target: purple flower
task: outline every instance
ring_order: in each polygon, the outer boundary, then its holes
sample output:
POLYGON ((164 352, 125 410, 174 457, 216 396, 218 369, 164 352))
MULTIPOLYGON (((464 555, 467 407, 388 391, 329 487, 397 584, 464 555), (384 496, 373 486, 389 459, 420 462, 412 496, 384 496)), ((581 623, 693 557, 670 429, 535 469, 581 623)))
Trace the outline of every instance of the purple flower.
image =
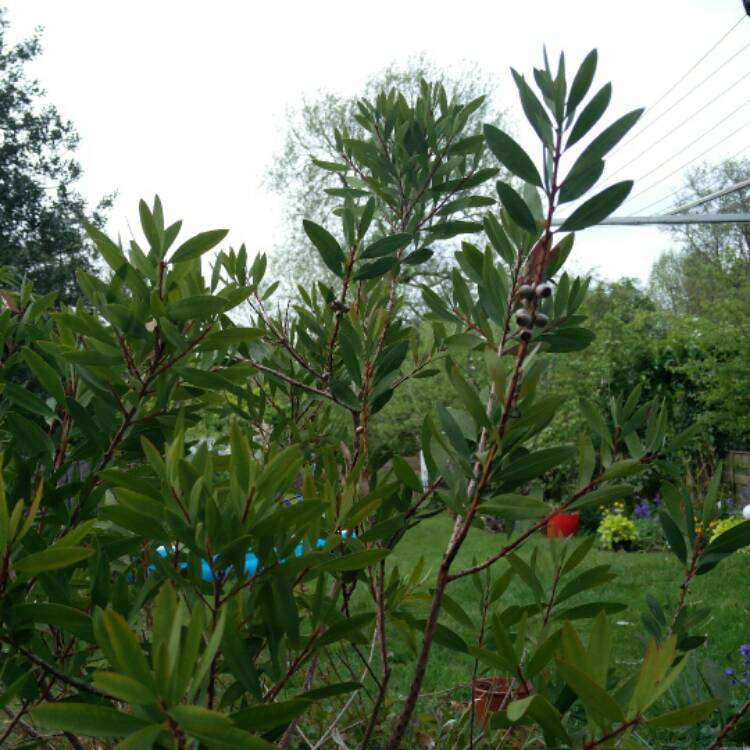
POLYGON ((643 502, 635 505, 633 515, 637 519, 642 519, 650 517, 651 513, 650 507, 647 502, 643 502))
POLYGON ((662 504, 662 500, 661 495, 657 493, 653 499, 653 501, 654 505, 658 507, 662 504))
POLYGON ((746 663, 750 663, 750 643, 741 645, 739 650, 741 655, 746 663))
POLYGON ((725 671, 725 675, 730 681, 732 685, 736 685, 737 684, 737 680, 734 676, 734 671, 732 667, 728 667, 725 671))

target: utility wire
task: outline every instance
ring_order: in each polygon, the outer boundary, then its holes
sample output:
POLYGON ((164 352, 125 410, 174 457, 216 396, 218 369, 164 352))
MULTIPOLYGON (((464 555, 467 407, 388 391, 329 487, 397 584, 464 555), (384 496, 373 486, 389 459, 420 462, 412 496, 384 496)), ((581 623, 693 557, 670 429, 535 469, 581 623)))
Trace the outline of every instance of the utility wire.
MULTIPOLYGON (((695 63, 652 105, 647 110, 649 114, 660 105, 704 60, 708 58, 713 51, 740 25, 747 15, 743 14, 737 22, 695 63)), ((655 123, 676 106, 746 49, 750 45, 746 45, 727 60, 709 75, 661 114, 658 117, 636 133, 629 139, 619 145, 613 155, 644 132, 655 123)))
MULTIPOLYGON (((705 110, 750 76, 750 71, 748 71, 731 85, 686 118, 660 138, 627 162, 606 178, 605 182, 610 183, 613 178, 650 151, 670 137, 678 130, 688 123, 705 110)), ((686 148, 688 148, 702 138, 714 131, 718 124, 725 121, 749 103, 750 100, 746 100, 743 104, 728 115, 721 118, 721 120, 689 144, 686 148)), ((640 178, 641 180, 660 168, 672 158, 673 156, 640 178)), ((683 149, 674 156, 679 156, 685 149, 683 149)))
MULTIPOLYGON (((748 122, 711 147, 662 178, 648 187, 641 190, 627 199, 626 204, 630 202, 639 196, 649 191, 704 156, 712 149, 722 144, 741 130, 749 125, 750 122, 748 122)), ((673 190, 670 194, 655 201, 642 208, 638 209, 637 213, 642 213, 667 200, 673 199, 678 192, 673 190)), ((739 155, 748 150, 748 146, 744 146, 727 160, 730 161, 736 159, 739 155)))
POLYGON ((744 108, 750 105, 750 99, 747 99, 728 115, 724 117, 717 123, 715 123, 705 131, 667 158, 644 174, 640 176, 636 183, 641 183, 648 177, 657 172, 669 163, 682 155, 689 149, 708 135, 714 133, 718 125, 726 121, 744 108))

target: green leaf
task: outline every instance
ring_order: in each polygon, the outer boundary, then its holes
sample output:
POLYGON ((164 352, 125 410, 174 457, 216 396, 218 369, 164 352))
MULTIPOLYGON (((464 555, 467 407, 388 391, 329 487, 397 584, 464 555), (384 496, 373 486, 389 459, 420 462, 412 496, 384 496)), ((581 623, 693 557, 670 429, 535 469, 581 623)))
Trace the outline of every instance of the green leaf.
POLYGON ((520 74, 511 68, 511 72, 520 95, 523 110, 529 122, 532 126, 542 142, 551 150, 553 148, 552 127, 549 118, 537 97, 520 74))
POLYGON ((397 259, 393 257, 383 257, 373 262, 359 266, 357 271, 354 273, 353 278, 356 281, 380 277, 392 271, 397 270, 399 263, 397 259))
POLYGON ((610 480, 638 474, 646 470, 649 466, 637 458, 628 458, 626 459, 621 459, 612 464, 599 476, 598 481, 602 482, 610 480))
POLYGON ((607 109, 611 98, 612 88, 611 84, 607 83, 595 94, 586 106, 581 112, 574 125, 566 144, 566 150, 587 134, 592 127, 597 123, 607 109))
POLYGON ((584 99, 590 88, 597 66, 597 50, 593 49, 584 59, 576 74, 572 83, 567 103, 566 116, 570 117, 584 99))
POLYGON ((646 725, 664 728, 675 728, 687 726, 691 726, 702 721, 717 709, 722 702, 720 698, 714 698, 702 702, 670 711, 653 718, 646 721, 646 725))
POLYGON ((566 177, 561 186, 559 197, 560 203, 570 202, 577 199, 586 193, 600 178, 604 170, 605 165, 603 160, 599 159, 587 164, 583 165, 577 170, 572 170, 566 177))
POLYGON ((482 225, 476 222, 464 221, 442 221, 424 228, 425 230, 440 239, 448 239, 463 234, 474 233, 482 231, 482 225))
POLYGON ((48 602, 36 602, 15 605, 8 610, 8 617, 11 623, 17 625, 29 622, 55 626, 63 629, 90 643, 95 643, 94 638, 91 618, 87 613, 70 606, 48 602))
POLYGON ((659 519, 670 549, 680 561, 684 565, 687 561, 687 549, 684 537, 679 528, 671 516, 661 510, 659 513, 659 519))
POLYGON ((354 681, 347 681, 326 685, 303 693, 298 697, 314 700, 318 700, 335 697, 353 692, 362 688, 362 684, 354 681))
POLYGON ((169 713, 186 732, 208 746, 212 750, 278 750, 275 746, 260 738, 256 737, 233 725, 227 716, 198 706, 178 705, 170 708, 169 713))
POLYGON ((347 165, 321 160, 316 159, 312 159, 313 164, 324 170, 342 173, 346 173, 348 169, 347 165))
POLYGON ((170 260, 171 263, 181 263, 190 261, 200 257, 220 243, 228 235, 228 230, 213 230, 200 233, 182 243, 173 254, 170 260))
POLYGON ((585 507, 607 505, 615 501, 624 499, 632 494, 633 490, 633 486, 629 484, 616 484, 602 487, 579 498, 569 506, 568 510, 578 510, 585 507))
POLYGON ((498 515, 516 520, 541 518, 552 512, 553 508, 543 501, 527 496, 519 494, 505 494, 490 498, 480 506, 479 512, 483 514, 498 515))
POLYGON ((139 642, 123 617, 112 609, 106 609, 103 614, 103 624, 109 640, 109 645, 116 657, 119 669, 126 675, 147 688, 153 689, 153 677, 139 642))
POLYGON ((512 187, 503 181, 497 181, 496 188, 502 204, 512 219, 519 227, 532 234, 536 235, 537 231, 537 226, 531 211, 524 201, 512 187))
POLYGON ((616 210, 625 200, 631 191, 633 185, 633 181, 624 181, 606 188, 588 200, 575 210, 562 224, 559 231, 577 231, 598 224, 616 210))
POLYGON ((66 547, 55 546, 27 556, 15 562, 14 567, 16 571, 35 575, 44 572, 61 569, 77 563, 89 557, 94 554, 94 549, 74 546, 66 547))
POLYGON ((570 739, 562 723, 558 710, 543 696, 538 693, 519 700, 512 701, 507 708, 507 718, 513 722, 518 722, 527 715, 531 718, 550 736, 560 740, 565 744, 570 744, 570 739))
POLYGON ((210 351, 219 350, 233 346, 238 346, 244 343, 248 343, 260 339, 263 335, 263 331, 257 328, 237 327, 232 327, 219 331, 215 331, 208 335, 196 349, 198 351, 210 351))
POLYGON ((138 705, 146 705, 156 702, 156 694, 145 685, 127 676, 112 672, 97 672, 92 675, 93 684, 103 692, 119 700, 138 705))
POLYGON ((603 688, 598 685, 584 672, 577 667, 564 661, 557 659, 558 670, 565 681, 578 696, 586 708, 595 714, 610 720, 618 722, 624 721, 624 715, 622 710, 612 697, 603 688))
POLYGON ((371 622, 374 617, 374 613, 370 612, 364 612, 341 620, 330 626, 315 642, 315 647, 319 648, 323 646, 343 640, 348 640, 351 635, 359 633, 363 627, 371 622))
POLYGON ((360 259, 376 258, 393 253, 405 247, 413 240, 412 234, 402 233, 381 238, 368 245, 360 255, 360 259))
POLYGON ((503 484, 511 484, 518 485, 535 478, 543 474, 558 465, 574 457, 576 452, 572 447, 554 447, 540 450, 518 459, 499 472, 498 480, 503 484))
POLYGON ((130 735, 115 746, 114 750, 150 750, 155 742, 162 733, 166 734, 165 728, 161 725, 150 725, 130 735))
POLYGON ((38 354, 30 349, 24 347, 23 351, 25 361, 35 376, 48 393, 53 397, 58 404, 64 404, 66 399, 63 387, 57 372, 38 354))
POLYGON ((421 248, 409 254, 402 259, 402 263, 406 265, 417 265, 426 262, 434 255, 434 251, 429 248, 421 248))
POLYGON ((223 312, 228 308, 230 304, 228 300, 221 297, 206 295, 194 295, 196 296, 187 297, 167 305, 166 310, 168 317, 173 320, 180 322, 194 320, 204 320, 217 315, 223 312))
POLYGON ((272 729, 287 725, 293 720, 304 713, 314 701, 308 699, 299 698, 271 704, 253 706, 235 713, 231 717, 235 725, 241 729, 256 732, 266 732, 272 729))
POLYGON ((11 382, 6 382, 2 390, 3 396, 7 398, 21 408, 33 414, 39 415, 43 417, 54 417, 54 411, 34 393, 11 382))
POLYGON ((535 341, 545 344, 545 351, 551 353, 573 352, 582 350, 588 347, 595 338, 594 332, 588 329, 577 327, 566 327, 552 333, 540 335, 535 341))
POLYGON ((706 527, 717 514, 717 503, 719 488, 723 472, 723 463, 721 460, 717 465, 707 487, 702 510, 702 524, 706 527))
MULTIPOLYGON (((605 129, 595 138, 591 142, 586 148, 579 158, 577 163, 587 163, 594 160, 603 158, 611 149, 615 147, 626 134, 631 130, 643 113, 644 109, 636 109, 621 117, 605 129)), ((576 164, 572 169, 575 170, 576 164)))
POLYGON ((336 239, 323 227, 309 220, 303 220, 303 226, 307 235, 320 254, 326 266, 337 276, 343 277, 343 266, 345 259, 344 253, 336 239))
POLYGON ((32 709, 30 713, 33 719, 45 728, 98 738, 106 738, 127 735, 145 728, 150 725, 143 720, 115 709, 103 706, 70 702, 59 702, 57 703, 43 703, 32 709))
POLYGON ((359 570, 372 565, 390 555, 390 549, 370 549, 341 556, 325 562, 317 566, 316 570, 320 572, 338 572, 359 570))
POLYGON ((484 134, 489 148, 496 157, 508 170, 528 183, 541 187, 542 181, 537 169, 531 159, 515 140, 505 133, 492 125, 484 124, 484 134))
POLYGON ((87 232, 94 242, 97 248, 107 264, 115 271, 125 264, 126 260, 120 247, 111 240, 100 230, 88 222, 84 222, 84 226, 87 232))

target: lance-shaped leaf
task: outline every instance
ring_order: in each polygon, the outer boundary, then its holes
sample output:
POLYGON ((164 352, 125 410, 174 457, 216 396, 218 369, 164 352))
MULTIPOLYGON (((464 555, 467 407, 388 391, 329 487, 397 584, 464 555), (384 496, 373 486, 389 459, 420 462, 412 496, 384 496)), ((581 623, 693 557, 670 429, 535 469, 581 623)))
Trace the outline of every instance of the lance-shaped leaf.
POLYGON ((228 230, 213 230, 200 233, 182 243, 171 257, 171 263, 181 263, 190 261, 195 259, 212 249, 222 241, 228 235, 228 230))
POLYGON ((39 705, 30 712, 33 719, 45 728, 70 732, 81 735, 102 738, 121 736, 140 730, 148 726, 148 722, 134 716, 106 706, 69 702, 45 703, 39 705))
POLYGON ((585 58, 576 74, 572 83, 566 107, 566 116, 570 117, 584 99, 588 92, 594 77, 597 65, 597 50, 593 49, 585 58))
POLYGON ((305 231, 309 238, 320 254, 326 266, 335 274, 340 277, 343 277, 343 266, 345 259, 344 253, 336 239, 323 227, 309 220, 303 220, 303 226, 305 231))
POLYGON ((589 131, 599 120, 607 109, 611 98, 612 88, 610 83, 607 83, 595 94, 586 106, 581 112, 572 129, 565 148, 568 149, 575 143, 587 134, 589 131))
POLYGON ((411 242, 413 238, 411 234, 403 233, 383 237, 377 240, 366 247, 359 257, 362 259, 376 258, 393 253, 405 247, 411 242))
POLYGON ((562 660, 557 660, 558 671, 565 681, 577 695, 586 708, 596 716, 615 721, 624 721, 624 715, 622 710, 612 697, 589 676, 579 668, 562 660))
POLYGON ((502 204, 512 219, 519 227, 532 234, 537 234, 537 227, 532 212, 518 193, 509 185, 502 181, 497 181, 496 186, 497 191, 502 204))
POLYGON ((542 183, 541 178, 532 160, 515 140, 499 129, 489 124, 484 124, 484 132, 488 147, 496 157, 508 170, 528 183, 541 187, 542 183))
POLYGON ((373 278, 377 278, 397 269, 399 265, 398 260, 394 257, 382 257, 371 263, 361 265, 353 275, 354 281, 359 281, 373 278))
POLYGON ((577 208, 562 224, 559 231, 577 231, 599 223, 613 213, 625 200, 632 190, 633 181, 623 181, 604 189, 577 208))

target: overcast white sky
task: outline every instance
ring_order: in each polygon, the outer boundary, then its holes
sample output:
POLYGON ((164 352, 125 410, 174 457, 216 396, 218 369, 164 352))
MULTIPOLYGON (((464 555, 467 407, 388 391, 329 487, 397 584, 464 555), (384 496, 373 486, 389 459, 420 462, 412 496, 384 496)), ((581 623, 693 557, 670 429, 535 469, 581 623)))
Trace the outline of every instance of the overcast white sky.
MULTIPOLYGON (((32 70, 64 116, 73 120, 82 138, 79 157, 85 171, 81 190, 91 202, 115 188, 120 194, 110 217, 109 232, 129 237, 128 221, 136 229, 138 199, 160 193, 169 219, 184 218, 186 232, 228 227, 232 244, 246 243, 250 251, 270 251, 282 235, 280 201, 261 184, 271 161, 282 144, 287 110, 321 89, 356 96, 369 75, 391 63, 423 52, 439 65, 450 68, 472 60, 501 79, 496 104, 510 109, 521 137, 526 128, 508 72, 509 65, 528 73, 540 63, 543 43, 553 56, 563 48, 571 68, 593 47, 600 49, 599 84, 611 80, 615 89, 609 119, 636 107, 653 105, 744 13, 741 0, 459 0, 381 0, 375 4, 336 0, 255 2, 242 0, 6 0, 13 40, 29 34, 35 26, 44 26, 44 54, 32 70)), ((610 174, 638 156, 616 179, 635 178, 634 196, 707 149, 711 161, 750 152, 750 78, 732 86, 749 71, 750 49, 739 54, 706 83, 611 158, 610 174), (693 117, 701 107, 730 87, 728 93, 693 117)), ((573 260, 580 269, 597 269, 604 277, 636 276, 646 278, 652 262, 669 244, 669 237, 655 228, 592 229, 579 236, 573 260)), ((642 120, 643 127, 750 42, 750 19, 745 19, 651 116, 642 120)), ((679 172, 624 206, 621 212, 632 215, 661 200, 649 213, 670 207, 668 197, 680 184, 679 172)))

